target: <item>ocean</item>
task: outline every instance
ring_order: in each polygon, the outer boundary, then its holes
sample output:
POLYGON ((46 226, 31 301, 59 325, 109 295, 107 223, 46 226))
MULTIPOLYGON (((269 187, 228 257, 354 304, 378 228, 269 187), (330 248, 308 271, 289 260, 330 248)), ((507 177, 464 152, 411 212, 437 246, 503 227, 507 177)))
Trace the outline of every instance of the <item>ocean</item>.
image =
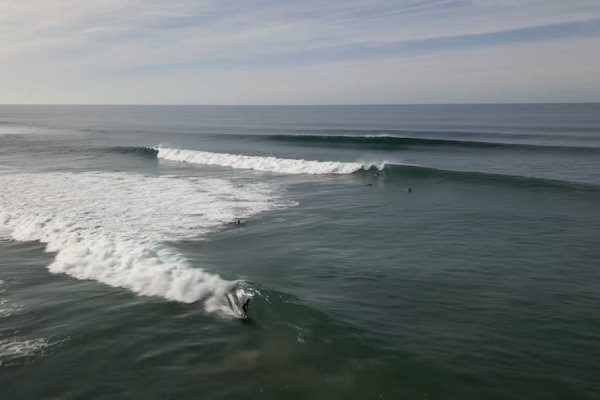
POLYGON ((0 398, 5 399, 503 399, 598 399, 600 390, 600 104, 499 105, 263 106, 0 106, 0 398), (240 304, 250 298, 248 318, 242 318, 240 304))

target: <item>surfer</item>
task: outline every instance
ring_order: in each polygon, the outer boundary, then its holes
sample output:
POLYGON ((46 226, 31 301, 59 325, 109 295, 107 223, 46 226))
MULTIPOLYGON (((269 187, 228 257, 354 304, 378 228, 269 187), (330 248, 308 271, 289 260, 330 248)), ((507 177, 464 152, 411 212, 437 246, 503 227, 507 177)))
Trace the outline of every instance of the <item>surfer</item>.
POLYGON ((248 297, 244 302, 242 305, 242 309, 244 314, 244 317, 246 317, 248 313, 250 300, 252 298, 248 297))
POLYGON ((248 313, 248 311, 249 303, 251 298, 249 296, 244 302, 242 305, 242 309, 244 314, 244 317, 247 317, 248 313))
POLYGON ((412 193, 413 189, 411 187, 407 187, 406 191, 409 193, 412 193))

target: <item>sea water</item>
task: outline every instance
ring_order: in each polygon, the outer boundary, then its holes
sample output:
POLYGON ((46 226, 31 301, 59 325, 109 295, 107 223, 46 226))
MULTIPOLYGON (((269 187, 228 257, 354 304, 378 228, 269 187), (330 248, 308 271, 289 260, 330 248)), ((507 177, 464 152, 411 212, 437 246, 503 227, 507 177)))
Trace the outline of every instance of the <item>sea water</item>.
POLYGON ((598 362, 600 355, 600 112, 599 104, 545 105, 361 106, 0 106, 0 394, 7 399, 457 399, 594 399, 599 397, 598 362), (227 297, 251 297, 249 319, 242 319, 227 297))

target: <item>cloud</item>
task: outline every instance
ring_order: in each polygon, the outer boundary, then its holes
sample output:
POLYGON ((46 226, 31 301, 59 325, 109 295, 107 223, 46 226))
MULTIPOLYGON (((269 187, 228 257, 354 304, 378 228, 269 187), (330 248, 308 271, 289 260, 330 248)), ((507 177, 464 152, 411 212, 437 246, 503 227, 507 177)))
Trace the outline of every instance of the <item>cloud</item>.
POLYGON ((499 101, 500 97, 528 101, 539 95, 539 101, 562 101, 562 97, 577 100, 600 99, 600 92, 591 90, 595 85, 582 85, 581 81, 590 82, 600 66, 600 56, 591 50, 600 36, 600 5, 597 1, 505 0, 491 2, 482 0, 404 0, 288 1, 261 0, 220 2, 181 0, 177 2, 130 0, 91 2, 64 0, 49 2, 41 0, 17 1, 0 1, 0 81, 5 82, 0 92, 0 102, 11 103, 20 102, 247 103, 416 102, 499 101), (467 72, 480 78, 479 86, 490 90, 454 87, 452 83, 467 72), (555 73, 565 74, 540 89, 540 73, 551 73, 548 62, 553 62, 555 73), (587 62, 569 65, 564 55, 587 62), (420 82, 418 91, 410 95, 411 82, 420 82), (472 65, 482 65, 474 74, 472 65), (520 59, 498 58, 499 54, 520 59), (534 80, 522 80, 528 73, 534 80), (360 74, 361 82, 353 81, 360 74))

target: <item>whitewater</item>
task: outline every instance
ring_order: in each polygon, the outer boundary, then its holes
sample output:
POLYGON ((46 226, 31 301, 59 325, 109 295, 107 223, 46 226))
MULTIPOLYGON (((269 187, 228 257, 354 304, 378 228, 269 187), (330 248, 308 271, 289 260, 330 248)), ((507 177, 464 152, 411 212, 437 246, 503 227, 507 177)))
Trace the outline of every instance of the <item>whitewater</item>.
POLYGON ((179 149, 162 147, 158 147, 157 152, 158 158, 166 160, 207 165, 213 165, 241 169, 288 174, 350 174, 362 170, 367 170, 371 168, 383 169, 386 162, 370 163, 323 161, 316 161, 300 159, 291 159, 274 157, 254 156, 179 149))
POLYGON ((48 267, 51 272, 67 274, 75 278, 95 280, 111 286, 125 288, 141 295, 155 296, 186 303, 201 302, 207 312, 232 313, 224 297, 230 291, 240 291, 238 281, 230 281, 194 265, 167 244, 171 240, 198 239, 238 218, 247 218, 258 213, 292 204, 281 199, 275 187, 263 183, 240 185, 221 179, 181 178, 174 176, 147 176, 134 174, 105 172, 83 173, 60 173, 23 174, 0 176, 0 226, 16 241, 40 241, 46 244, 48 252, 56 253, 54 260, 48 267))

